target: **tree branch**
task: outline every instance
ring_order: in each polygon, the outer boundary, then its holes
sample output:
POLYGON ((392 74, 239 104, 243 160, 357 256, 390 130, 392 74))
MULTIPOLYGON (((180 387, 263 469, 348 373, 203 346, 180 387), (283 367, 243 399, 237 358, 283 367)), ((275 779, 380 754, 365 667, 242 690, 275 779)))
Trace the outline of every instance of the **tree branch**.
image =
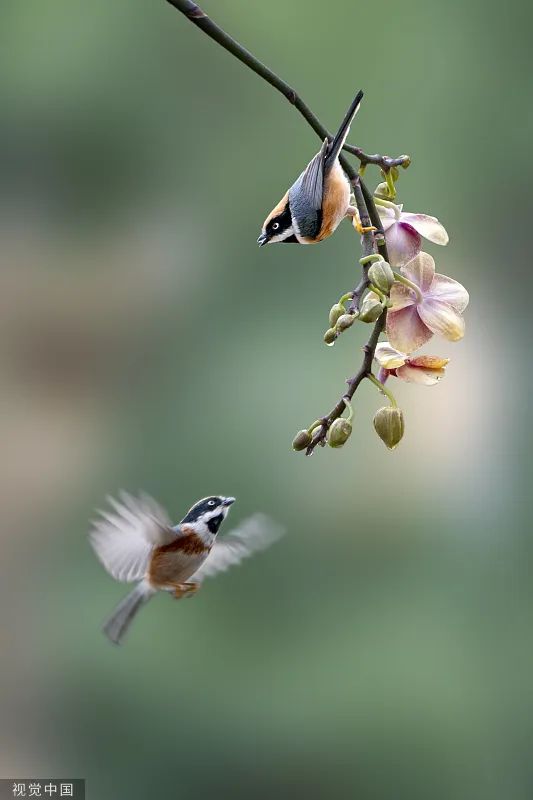
MULTIPOLYGON (((169 4, 186 16, 192 23, 276 89, 296 108, 321 140, 331 137, 329 132, 293 88, 210 19, 206 13, 192 0, 166 0, 169 4)), ((351 184, 362 225, 366 227, 374 226, 376 230, 363 233, 363 244, 364 256, 379 252, 386 261, 388 257, 380 218, 373 197, 361 177, 344 156, 340 156, 340 162, 351 184)), ((341 416, 345 408, 344 398, 351 399, 360 384, 371 372, 375 350, 380 336, 385 327, 387 310, 383 309, 363 350, 364 355, 361 367, 353 377, 347 380, 348 390, 318 427, 306 452, 309 456, 318 444, 324 444, 329 427, 334 420, 341 416)), ((346 144, 344 149, 359 159, 362 167, 373 163, 385 171, 394 166, 409 166, 410 160, 406 155, 394 159, 386 156, 365 154, 360 148, 346 144)), ((368 286, 367 268, 363 268, 363 274, 352 294, 351 310, 358 310, 360 302, 368 286)))
MULTIPOLYGON (((192 23, 276 89, 297 109, 315 132, 322 139, 331 138, 329 132, 293 88, 234 39, 215 23, 211 19, 198 5, 190 0, 166 0, 169 4, 186 16, 192 23)), ((383 170, 387 171, 393 166, 408 166, 410 162, 409 156, 403 155, 397 158, 392 158, 376 154, 372 155, 366 154, 359 148, 345 143, 344 149, 359 159, 362 165, 373 164, 380 166, 383 170)), ((345 159, 341 158, 342 165, 350 179, 355 176, 355 172, 345 159)))

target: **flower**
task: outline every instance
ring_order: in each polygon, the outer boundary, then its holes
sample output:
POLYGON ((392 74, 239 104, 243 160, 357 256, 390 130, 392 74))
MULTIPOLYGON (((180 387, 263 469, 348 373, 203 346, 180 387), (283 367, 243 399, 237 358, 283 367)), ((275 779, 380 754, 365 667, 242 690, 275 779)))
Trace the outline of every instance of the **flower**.
POLYGON ((391 266, 398 268, 403 266, 417 256, 422 247, 422 237, 436 244, 445 245, 449 242, 448 234, 437 218, 424 214, 403 212, 403 206, 391 203, 386 206, 378 205, 377 209, 380 216, 384 232, 391 266))
POLYGON ((438 334, 451 341, 459 341, 464 335, 464 321, 461 315, 468 305, 469 297, 467 290, 458 282, 444 275, 436 273, 434 260, 429 254, 422 252, 401 269, 401 273, 413 286, 411 287, 395 281, 390 294, 391 305, 387 317, 387 335, 392 346, 404 353, 408 354, 419 348, 429 340, 433 334, 438 334))
POLYGON ((436 384, 445 374, 445 368, 450 359, 427 355, 422 355, 411 358, 406 354, 395 349, 387 342, 382 342, 376 347, 375 358, 380 366, 379 380, 383 383, 389 375, 393 375, 405 381, 428 386, 436 384))

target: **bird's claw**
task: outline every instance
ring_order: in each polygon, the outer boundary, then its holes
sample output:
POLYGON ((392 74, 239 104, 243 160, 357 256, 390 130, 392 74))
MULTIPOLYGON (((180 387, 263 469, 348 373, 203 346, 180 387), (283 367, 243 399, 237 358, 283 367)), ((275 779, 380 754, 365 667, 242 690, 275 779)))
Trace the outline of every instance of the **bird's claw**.
POLYGON ((359 214, 353 216, 353 225, 356 231, 361 235, 366 233, 378 231, 375 226, 363 226, 360 219, 359 214))
POLYGON ((200 588, 200 584, 193 582, 186 583, 176 584, 174 588, 173 595, 175 599, 181 599, 193 596, 200 588))

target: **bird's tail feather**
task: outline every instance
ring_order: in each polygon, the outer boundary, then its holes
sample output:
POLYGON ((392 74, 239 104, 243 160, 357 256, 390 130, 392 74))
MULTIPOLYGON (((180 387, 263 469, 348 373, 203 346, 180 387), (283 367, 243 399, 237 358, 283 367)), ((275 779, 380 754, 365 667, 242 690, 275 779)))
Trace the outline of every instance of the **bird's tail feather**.
POLYGON ((326 162, 329 164, 333 164, 343 147, 349 132, 352 121, 359 108, 364 93, 360 90, 355 97, 342 122, 335 136, 332 141, 327 153, 326 162))
POLYGON ((121 643, 133 619, 142 606, 152 597, 155 592, 148 583, 143 581, 119 603, 111 616, 103 626, 103 631, 108 638, 115 644, 121 643))

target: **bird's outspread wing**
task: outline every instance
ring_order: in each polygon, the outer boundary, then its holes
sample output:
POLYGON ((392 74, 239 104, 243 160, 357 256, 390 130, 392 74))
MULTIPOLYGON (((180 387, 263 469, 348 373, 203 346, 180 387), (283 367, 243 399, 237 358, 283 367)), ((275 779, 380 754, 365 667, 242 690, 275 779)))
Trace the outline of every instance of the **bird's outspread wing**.
POLYGON ((108 497, 107 499, 113 510, 108 511, 99 511, 99 518, 93 521, 89 537, 92 546, 98 558, 106 570, 117 580, 125 582, 134 582, 142 579, 146 573, 153 549, 158 546, 167 544, 175 538, 176 533, 172 528, 167 512, 150 496, 142 493, 138 498, 121 491, 118 500, 108 497))
POLYGON ((264 514, 258 513, 247 519, 235 530, 214 544, 210 554, 196 573, 190 579, 199 582, 220 572, 225 571, 232 566, 239 564, 242 560, 261 550, 265 549, 282 536, 285 531, 264 514))

